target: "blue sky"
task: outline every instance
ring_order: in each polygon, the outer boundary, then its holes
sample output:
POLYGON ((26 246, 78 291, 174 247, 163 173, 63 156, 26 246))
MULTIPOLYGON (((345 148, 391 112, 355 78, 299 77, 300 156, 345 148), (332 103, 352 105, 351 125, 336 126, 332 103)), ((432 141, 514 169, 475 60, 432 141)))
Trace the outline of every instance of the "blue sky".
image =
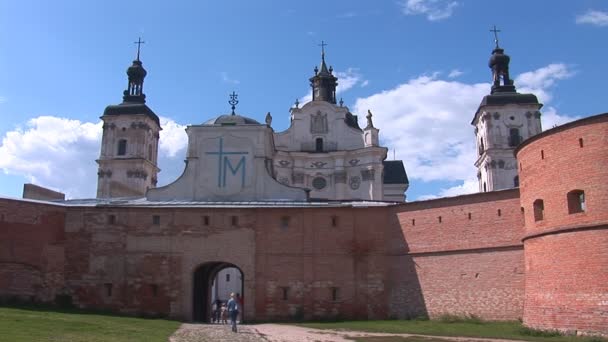
POLYGON ((395 151, 396 159, 403 159, 410 179, 409 200, 452 195, 476 190, 474 136, 470 121, 483 95, 489 93, 490 72, 487 62, 494 44, 490 26, 498 25, 500 44, 511 57, 511 74, 520 92, 534 92, 542 100, 544 129, 578 118, 608 111, 604 98, 608 75, 604 63, 608 50, 605 39, 608 28, 608 2, 596 0, 570 1, 472 1, 468 0, 328 1, 15 1, 0 1, 0 195, 20 197, 24 182, 32 182, 68 193, 68 197, 94 197, 100 134, 99 117, 106 105, 119 103, 126 84, 125 72, 135 55, 135 42, 140 35, 145 41, 141 58, 148 72, 144 87, 149 106, 163 118, 160 158, 160 185, 174 180, 183 170, 185 140, 184 127, 229 112, 228 94, 234 90, 239 94, 238 113, 263 121, 266 112, 272 112, 275 131, 287 129, 290 108, 296 99, 305 100, 310 90, 308 80, 320 59, 320 40, 327 41, 327 59, 340 78, 339 95, 355 115, 372 111, 384 145, 395 151))

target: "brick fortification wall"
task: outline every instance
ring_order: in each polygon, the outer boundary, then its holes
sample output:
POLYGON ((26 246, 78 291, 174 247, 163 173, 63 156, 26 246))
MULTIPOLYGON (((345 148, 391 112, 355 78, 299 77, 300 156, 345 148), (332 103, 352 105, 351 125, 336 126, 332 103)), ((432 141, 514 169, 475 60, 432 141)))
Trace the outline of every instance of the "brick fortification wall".
POLYGON ((405 204, 393 208, 392 216, 399 228, 392 231, 395 235, 386 239, 390 258, 388 263, 390 284, 387 288, 391 316, 402 317, 430 316, 435 318, 443 314, 472 315, 491 320, 514 320, 522 317, 524 280, 522 235, 523 231, 523 219, 520 209, 518 193, 518 189, 488 193, 484 193, 405 204))
POLYGON ((520 166, 521 204, 525 211, 525 263, 526 271, 524 324, 535 328, 608 334, 608 128, 608 113, 584 119, 549 130, 524 143, 516 152, 520 166))
POLYGON ((63 231, 65 216, 64 207, 33 202, 0 199, 0 297, 6 298, 17 297, 23 300, 42 301, 49 302, 54 300, 56 295, 60 293, 64 285, 63 272, 64 268, 63 231))

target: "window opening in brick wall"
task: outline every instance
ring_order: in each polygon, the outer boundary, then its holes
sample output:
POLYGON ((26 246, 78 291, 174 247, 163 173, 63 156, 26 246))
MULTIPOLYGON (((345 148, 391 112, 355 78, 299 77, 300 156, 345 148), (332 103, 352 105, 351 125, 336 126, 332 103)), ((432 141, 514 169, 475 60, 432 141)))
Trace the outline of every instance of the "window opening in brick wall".
POLYGON ((204 216, 203 217, 203 223, 206 227, 207 226, 210 224, 210 217, 206 215, 204 216))
POLYGON ((338 217, 336 216, 332 216, 331 221, 332 219, 331 224, 332 222, 332 227, 337 227, 338 225, 338 217))
POLYGON ((438 216, 438 222, 441 223, 442 223, 442 216, 438 216))
POLYGON ((288 300, 289 288, 287 287, 281 287, 282 293, 282 300, 288 300))
POLYGON ((585 195, 583 190, 573 190, 568 193, 567 196, 568 210, 569 214, 580 213, 586 211, 585 195))
POLYGON ((153 215, 152 218, 152 223, 155 225, 159 225, 160 223, 160 215, 153 215))
POLYGON ((120 139, 118 142, 117 155, 122 156, 123 156, 126 154, 127 146, 127 140, 125 139, 120 139))
POLYGON ((541 150, 541 159, 544 159, 545 155, 544 157, 544 150, 541 150))
POLYGON ((238 216, 231 216, 231 225, 233 226, 237 226, 238 224, 238 216))
POLYGON ((282 216, 281 219, 280 223, 280 227, 283 229, 287 229, 289 227, 290 217, 288 216, 282 216))
POLYGON ((337 301, 339 298, 339 288, 337 287, 331 287, 331 291, 332 301, 337 301))
POLYGON ((534 213, 534 217, 535 221, 540 221, 544 219, 544 203, 542 199, 538 199, 534 201, 533 205, 534 213))
POLYGON ((150 286, 151 292, 154 297, 157 297, 158 295, 158 285, 156 284, 150 284, 150 286))
POLYGON ((501 209, 498 209, 497 211, 497 215, 500 216, 501 216, 501 209))
POLYGON ((108 224, 112 225, 115 224, 116 217, 115 216, 115 215, 110 214, 112 215, 108 215, 108 224))
POLYGON ((415 226, 415 219, 412 219, 412 226, 415 226))
POLYGON ((520 161, 519 166, 520 171, 524 170, 523 169, 522 163, 520 161))
POLYGON ((580 148, 584 147, 583 142, 583 138, 579 138, 579 147, 582 147, 580 148))
POLYGON ((471 220, 472 218, 472 214, 470 213, 468 213, 468 219, 471 220))
POLYGON ((113 286, 112 283, 104 283, 105 293, 107 297, 111 297, 112 295, 113 286))

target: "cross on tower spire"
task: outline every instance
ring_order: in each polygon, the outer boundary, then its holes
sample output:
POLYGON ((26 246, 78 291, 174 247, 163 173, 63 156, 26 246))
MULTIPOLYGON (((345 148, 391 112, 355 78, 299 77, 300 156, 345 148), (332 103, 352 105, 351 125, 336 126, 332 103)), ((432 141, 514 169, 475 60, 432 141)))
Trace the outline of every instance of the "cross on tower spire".
POLYGON ((235 109, 237 104, 239 103, 238 98, 238 94, 233 91, 232 94, 229 95, 230 99, 228 102, 231 106, 232 111, 231 115, 235 115, 235 109))
POLYGON ((139 37, 137 42, 135 42, 133 43, 138 45, 137 50, 137 55, 136 60, 139 61, 140 59, 140 50, 141 44, 143 44, 146 42, 141 40, 141 37, 139 37))
POLYGON ((498 32, 501 32, 501 30, 497 29, 496 25, 494 25, 492 29, 489 31, 494 33, 495 39, 496 48, 499 48, 498 32))
POLYGON ((325 52, 324 51, 324 47, 328 45, 329 44, 327 44, 322 40, 321 44, 317 44, 322 47, 322 58, 324 59, 325 52))

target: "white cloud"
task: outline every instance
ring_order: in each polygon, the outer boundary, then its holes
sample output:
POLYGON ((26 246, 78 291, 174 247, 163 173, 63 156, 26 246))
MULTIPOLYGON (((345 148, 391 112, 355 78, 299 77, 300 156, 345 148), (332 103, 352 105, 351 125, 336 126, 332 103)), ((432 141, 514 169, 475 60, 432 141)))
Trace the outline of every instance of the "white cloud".
POLYGON ((541 123, 543 130, 547 130, 552 128, 581 118, 580 116, 569 116, 561 114, 558 114, 556 109, 553 106, 543 107, 541 119, 541 123))
POLYGON ((448 78, 456 78, 464 74, 465 73, 457 69, 452 69, 448 75, 448 78))
POLYGON ((569 78, 573 76, 576 72, 569 70, 568 66, 562 63, 554 63, 533 71, 523 73, 517 76, 514 81, 520 93, 532 93, 536 95, 541 103, 550 102, 552 98, 550 90, 555 86, 557 81, 569 78))
POLYGON ((462 184, 454 186, 449 188, 445 188, 441 189, 437 195, 433 194, 423 195, 418 198, 418 200, 425 200, 438 198, 443 197, 450 197, 479 192, 478 180, 474 178, 469 178, 464 180, 462 184))
MULTIPOLYGON (((368 109, 372 109, 375 126, 379 128, 383 144, 391 149, 396 149, 397 159, 403 159, 410 179, 421 181, 457 181, 462 183, 450 188, 443 189, 437 194, 424 195, 420 198, 433 198, 433 196, 453 196, 477 191, 477 180, 472 178, 477 173, 473 165, 476 158, 474 133, 470 122, 482 98, 489 93, 490 87, 489 83, 469 84, 452 80, 441 80, 440 73, 436 72, 431 75, 420 76, 389 90, 356 100, 353 112, 363 119, 368 109)), ((551 64, 545 67, 518 75, 516 85, 521 92, 534 92, 547 103, 551 98, 551 89, 555 86, 557 81, 570 77, 574 74, 563 64, 551 64)), ((557 113, 554 107, 546 106, 542 118, 544 127, 548 128, 577 118, 557 113)))
POLYGON ((159 149, 159 153, 167 156, 168 157, 175 157, 179 152, 187 147, 187 135, 185 131, 186 125, 182 125, 177 123, 171 119, 162 117, 161 116, 160 121, 162 129, 160 133, 159 149))
POLYGON ((597 26, 608 26, 608 12, 606 12, 595 10, 589 10, 584 14, 576 16, 576 24, 589 24, 597 26))
POLYGON ((227 72, 221 72, 220 74, 223 82, 225 83, 232 84, 237 85, 235 84, 240 84, 240 82, 239 80, 230 78, 227 72))
MULTIPOLYGON (((4 173, 24 176, 29 182, 63 192, 70 198, 89 198, 95 196, 97 183, 97 165, 95 161, 99 156, 102 131, 102 121, 94 123, 52 116, 39 116, 28 121, 24 128, 17 128, 6 133, 0 146, 0 168, 4 173)), ((178 158, 183 159, 187 139, 184 130, 185 126, 177 124, 173 120, 161 117, 161 122, 163 129, 160 134, 161 138, 159 153, 159 160, 174 160, 178 158)), ((169 174, 160 172, 163 178, 176 179, 179 173, 169 174)))
POLYGON ((437 21, 449 18, 453 13, 454 9, 458 6, 458 2, 450 0, 405 0, 400 3, 403 13, 407 15, 424 15, 430 21, 437 21))

